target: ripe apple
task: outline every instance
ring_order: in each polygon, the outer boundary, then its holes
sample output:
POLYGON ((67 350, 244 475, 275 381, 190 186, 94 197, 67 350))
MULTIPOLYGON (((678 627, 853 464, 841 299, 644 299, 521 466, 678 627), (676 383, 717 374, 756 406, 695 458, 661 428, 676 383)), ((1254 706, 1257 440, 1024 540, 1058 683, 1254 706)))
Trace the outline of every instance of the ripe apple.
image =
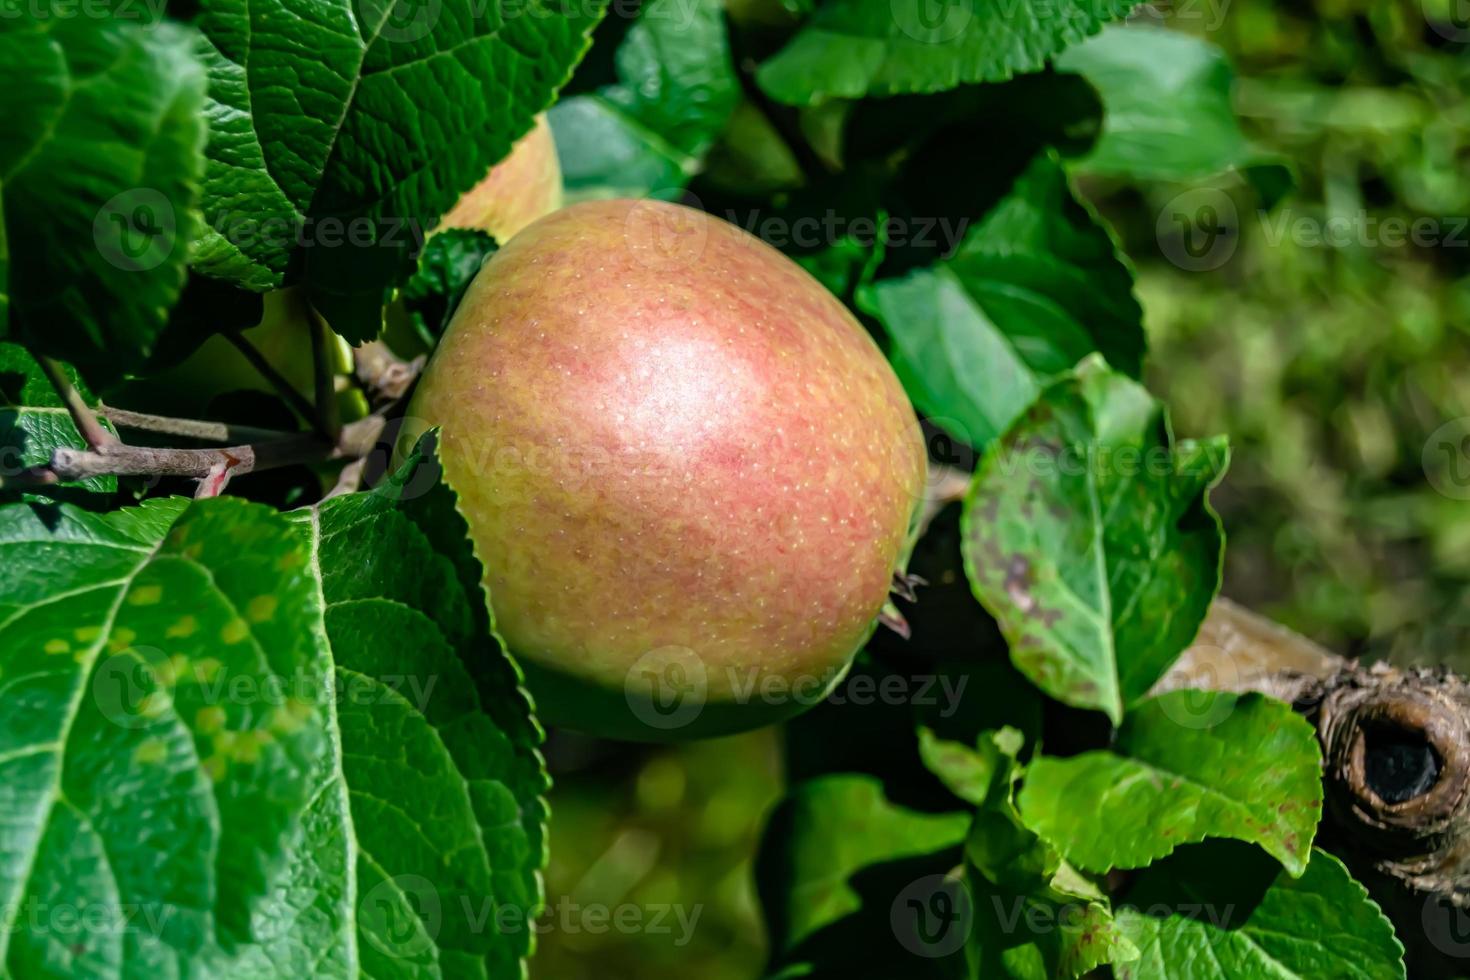
POLYGON ((482 562, 497 626, 522 665, 544 721, 611 737, 665 740, 735 732, 784 719, 821 700, 840 679, 885 604, 925 482, 925 454, 915 414, 881 352, 844 306, 790 259, 735 226, 694 210, 660 202, 605 200, 572 205, 537 221, 501 248, 474 280, 420 382, 408 415, 423 424, 441 426, 440 457, 482 562))
POLYGON ((485 177, 461 197, 454 207, 443 218, 440 227, 485 231, 502 244, 533 221, 561 207, 563 195, 562 177, 555 143, 549 122, 544 114, 537 117, 534 127, 514 145, 509 155, 491 168, 485 177))

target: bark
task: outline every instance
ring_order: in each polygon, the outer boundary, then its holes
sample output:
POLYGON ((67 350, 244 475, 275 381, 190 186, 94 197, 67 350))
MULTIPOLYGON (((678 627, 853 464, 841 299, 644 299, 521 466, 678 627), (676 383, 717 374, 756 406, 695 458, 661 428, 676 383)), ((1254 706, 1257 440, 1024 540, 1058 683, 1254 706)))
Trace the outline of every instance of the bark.
POLYGON ((1393 920, 1407 951, 1411 978, 1470 974, 1470 683, 1446 668, 1399 669, 1385 663, 1366 667, 1333 654, 1282 627, 1221 598, 1212 609, 1198 639, 1157 687, 1158 691, 1189 687, 1262 692, 1288 701, 1315 725, 1324 758, 1324 816, 1318 842, 1343 859, 1393 920))

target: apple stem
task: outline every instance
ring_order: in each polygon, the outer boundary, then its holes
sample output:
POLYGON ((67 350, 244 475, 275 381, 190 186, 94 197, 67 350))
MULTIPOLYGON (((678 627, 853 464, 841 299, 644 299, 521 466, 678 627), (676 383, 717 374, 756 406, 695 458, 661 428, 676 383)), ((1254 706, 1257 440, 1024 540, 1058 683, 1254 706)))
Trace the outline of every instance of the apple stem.
POLYGON ((226 331, 222 335, 239 350, 261 376, 269 383, 296 414, 316 431, 319 436, 330 438, 330 434, 315 408, 302 394, 275 369, 257 349, 238 332, 226 331))
POLYGON ((333 382, 334 373, 328 359, 328 334, 329 328, 318 312, 308 303, 307 327, 310 332, 313 366, 315 411, 313 416, 319 431, 334 435, 340 427, 340 420, 333 382))
POLYGON ((35 359, 70 415, 74 424, 88 446, 94 451, 104 452, 120 443, 119 439, 102 425, 79 391, 70 381, 59 363, 48 357, 32 353, 35 359))
POLYGON ((355 373, 375 406, 398 401, 405 396, 421 372, 428 359, 422 354, 410 361, 399 358, 383 341, 372 341, 353 349, 355 373))

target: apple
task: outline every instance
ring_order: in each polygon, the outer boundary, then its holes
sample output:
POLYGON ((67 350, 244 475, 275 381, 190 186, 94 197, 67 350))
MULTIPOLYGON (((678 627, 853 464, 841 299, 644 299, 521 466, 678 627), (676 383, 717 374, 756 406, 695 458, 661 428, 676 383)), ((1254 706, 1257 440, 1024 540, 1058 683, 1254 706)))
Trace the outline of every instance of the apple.
POLYGON ((925 480, 926 458, 915 413, 880 350, 847 309, 795 263, 738 227, 698 211, 663 202, 606 200, 571 205, 537 221, 503 246, 474 279, 419 384, 408 414, 420 424, 440 426, 440 459, 467 521, 500 633, 518 657, 543 721, 610 737, 660 741, 731 733, 782 720, 820 701, 835 686, 872 630, 900 567, 925 480))
POLYGON ((485 231, 502 244, 533 221, 561 207, 563 196, 562 176, 552 131, 546 116, 537 116, 534 127, 514 145, 509 155, 491 168, 481 181, 462 195, 458 202, 441 220, 440 227, 485 231))

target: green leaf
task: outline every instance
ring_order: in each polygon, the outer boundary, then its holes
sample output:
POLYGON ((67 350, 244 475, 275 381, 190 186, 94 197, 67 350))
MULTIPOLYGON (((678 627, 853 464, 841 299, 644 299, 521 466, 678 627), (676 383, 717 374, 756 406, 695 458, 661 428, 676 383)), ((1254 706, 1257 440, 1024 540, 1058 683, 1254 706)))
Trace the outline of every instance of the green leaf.
POLYGON ((1183 845, 1212 837, 1227 837, 1259 844, 1295 877, 1305 870, 1322 807, 1321 760, 1314 728, 1285 704, 1258 694, 1220 694, 1206 715, 1200 715, 1191 704, 1200 693, 1183 689, 1141 703, 1125 720, 1110 751, 1097 751, 1063 759, 1040 756, 1029 765, 1019 801, 1025 824, 1060 850, 1067 860, 1090 872, 1142 867, 1183 845))
POLYGON ((1021 772, 1016 762, 1017 740, 997 734, 990 742, 986 755, 996 762, 989 787, 982 798, 966 844, 967 882, 975 908, 975 928, 967 945, 971 976, 1024 978, 1030 980, 1080 976, 1104 964, 1134 960, 1139 953, 1115 921, 1106 896, 1099 887, 1062 861, 1053 847, 1024 826, 1014 804, 1014 785, 1021 772))
POLYGON ((1229 461, 1225 439, 1174 443, 1164 409, 1139 386, 1091 357, 1073 374, 1055 381, 983 458, 966 497, 962 537, 966 572, 976 596, 999 622, 1015 665, 1049 695, 1070 705, 1104 711, 1117 724, 1126 706, 1145 696, 1194 636, 1219 587, 1223 533, 1206 497, 1229 461))
POLYGON ((996 438, 1031 404, 1049 379, 1070 369, 1089 353, 1100 352, 1119 370, 1137 376, 1143 351, 1142 311, 1132 293, 1132 277, 1106 229, 1075 196, 1055 155, 1045 154, 1035 160, 1004 199, 965 238, 954 257, 897 279, 880 280, 860 294, 860 303, 883 323, 891 341, 890 358, 915 404, 958 438, 979 450, 996 438))
POLYGON ((207 0, 200 25, 208 40, 201 48, 210 73, 210 137, 205 209, 210 228, 195 258, 196 268, 262 292, 305 275, 314 304, 338 332, 355 343, 373 337, 379 329, 386 291, 406 280, 422 235, 530 128, 586 49, 588 33, 602 13, 600 4, 561 6, 547 0, 519 4, 462 0, 332 0, 303 7, 288 0, 207 0))
POLYGON ((1224 51, 1212 43, 1174 31, 1144 26, 1108 27, 1094 37, 1065 51, 1056 61, 1058 71, 1080 74, 1096 87, 1102 96, 1105 112, 1102 134, 1094 149, 1075 164, 1084 172, 1149 180, 1192 181, 1269 162, 1271 158, 1243 135, 1231 103, 1234 76, 1224 51))
POLYGON ((98 517, 69 507, 13 506, 0 511, 0 797, 8 823, 0 854, 0 906, 10 911, 62 903, 135 911, 149 929, 86 931, 83 943, 58 946, 55 932, 18 915, 0 934, 0 960, 14 976, 61 973, 114 977, 156 974, 183 959, 208 976, 520 977, 533 940, 530 922, 542 902, 547 780, 537 747, 541 738, 515 667, 493 639, 480 590, 467 591, 457 555, 438 551, 439 543, 468 551, 445 488, 405 476, 384 493, 344 496, 287 516, 233 499, 157 501, 98 517))
POLYGON ((969 908, 956 906, 964 892, 952 876, 970 820, 964 813, 926 813, 906 809, 887 800, 882 782, 869 776, 840 775, 812 779, 794 787, 769 820, 757 868, 757 880, 771 935, 774 964, 791 968, 794 976, 835 976, 854 968, 869 976, 957 977, 959 953, 969 926, 969 908))
POLYGON ((1388 980, 1406 977, 1402 948, 1388 919, 1336 857, 1315 848, 1303 875, 1294 879, 1259 852, 1228 845, 1191 848, 1141 875, 1118 914, 1121 922, 1142 951, 1142 958, 1117 970, 1120 980, 1132 980, 1175 975, 1183 968, 1196 980, 1305 980, 1328 977, 1350 980, 1388 980))
POLYGON ((1044 5, 988 2, 984 0, 826 0, 792 41, 760 67, 756 80, 773 99, 791 105, 814 105, 831 99, 933 93, 972 83, 1004 81, 1016 74, 1039 71, 1053 55, 1097 31, 1102 24, 1125 15, 1135 0, 1062 0, 1044 5))
POLYGON ((191 53, 193 33, 173 24, 144 25, 109 18, 64 16, 45 0, 46 16, 0 17, 0 117, 7 121, 0 135, 0 188, 6 239, 10 244, 7 284, 10 334, 37 350, 70 361, 95 381, 108 381, 140 365, 153 348, 183 283, 188 244, 195 234, 194 208, 203 167, 204 124, 201 115, 206 78, 191 53))
MULTIPOLYGON (((364 973, 395 975, 437 963, 447 975, 518 977, 533 942, 529 924, 542 902, 540 870, 544 866, 547 780, 538 747, 541 736, 515 668, 475 607, 482 594, 463 589, 455 566, 389 492, 338 497, 292 515, 311 542, 314 568, 320 573, 326 623, 339 690, 362 692, 364 698, 339 700, 343 776, 350 805, 362 902, 357 919, 364 973), (384 904, 372 909, 369 896, 384 904)), ((449 492, 437 483, 430 494, 449 492)))
POLYGON ((497 244, 491 236, 479 230, 446 229, 431 237, 419 257, 417 270, 400 292, 400 297, 411 322, 422 341, 431 349, 448 324, 470 282, 497 249, 497 244))
MULTIPOLYGON (((62 447, 84 449, 86 445, 60 398, 26 349, 17 344, 0 341, 0 480, 29 468, 48 464, 55 449, 62 447)), ((107 495, 117 490, 117 479, 111 476, 99 476, 74 484, 87 491, 107 495)), ((63 365, 68 377, 90 404, 93 398, 73 368, 63 365)))
MULTIPOLYGON (((1005 760, 1016 760, 1025 741, 1037 739, 1041 731, 1041 699, 1035 688, 1006 661, 991 657, 951 657, 936 664, 936 671, 955 696, 918 708, 918 751, 925 766, 959 798, 977 806, 989 795, 996 771, 1005 760)), ((932 600, 943 603, 943 598, 925 586, 920 613, 927 624, 932 600)))
POLYGON ((99 517, 68 507, 16 504, 0 510, 0 660, 5 708, 0 714, 0 785, 7 825, 0 854, 0 907, 8 911, 0 937, 0 960, 12 976, 74 972, 94 976, 133 976, 162 970, 182 957, 203 966, 251 939, 258 916, 268 916, 302 821, 330 783, 332 724, 319 699, 330 666, 318 642, 320 613, 303 543, 272 510, 232 498, 191 503, 171 498, 99 517), (61 949, 45 919, 19 913, 59 902, 78 907, 95 903, 115 916, 134 909, 151 930, 81 930, 61 949))
POLYGON ((729 120, 741 94, 731 59, 723 9, 719 0, 649 0, 617 48, 615 62, 618 81, 589 94, 566 99, 554 106, 548 116, 554 132, 566 190, 571 197, 657 196, 673 197, 700 168, 703 158, 729 120))

